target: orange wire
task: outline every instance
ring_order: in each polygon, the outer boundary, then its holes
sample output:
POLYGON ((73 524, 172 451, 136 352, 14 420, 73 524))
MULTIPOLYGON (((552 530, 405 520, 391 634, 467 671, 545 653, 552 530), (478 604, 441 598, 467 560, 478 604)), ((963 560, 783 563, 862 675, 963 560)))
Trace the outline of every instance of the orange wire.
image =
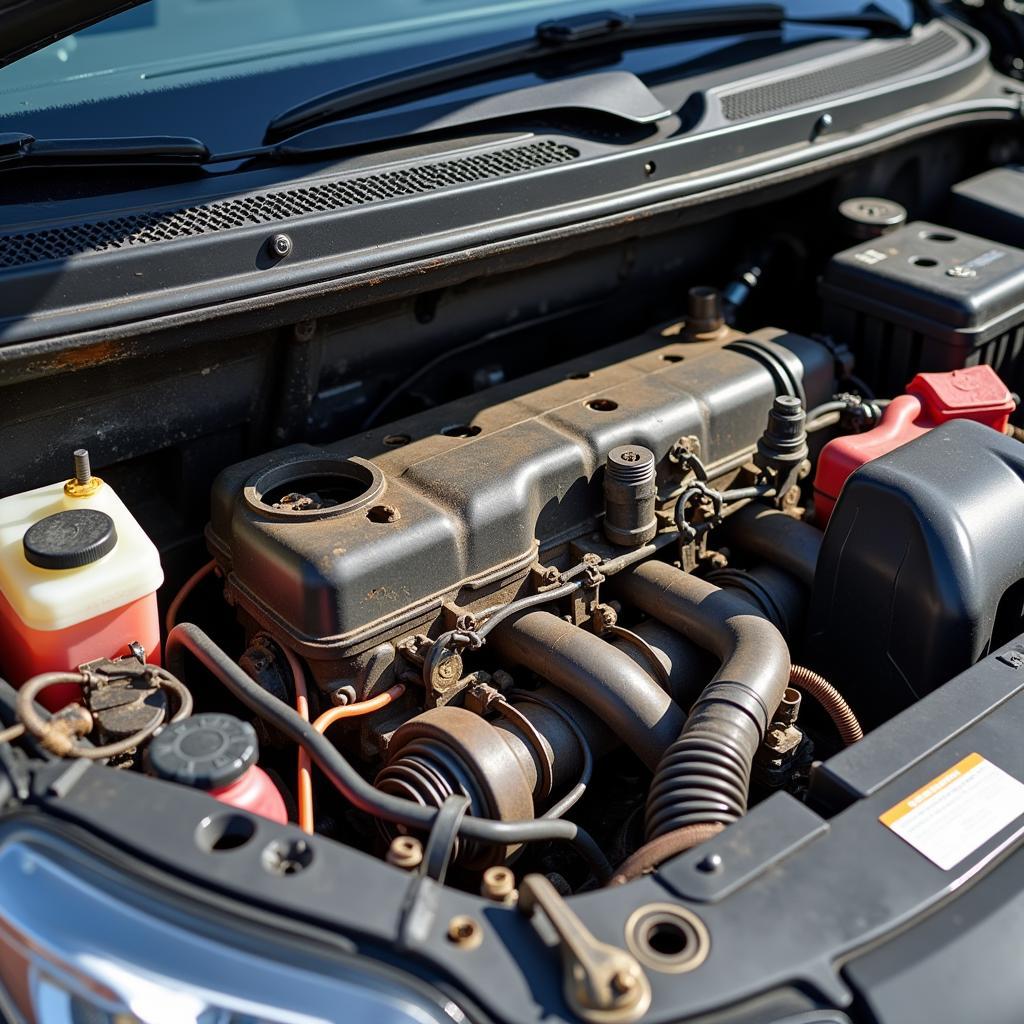
POLYGON ((323 713, 313 722, 313 726, 319 733, 323 734, 329 726, 342 719, 362 716, 380 710, 399 698, 405 691, 405 684, 397 684, 375 697, 348 705, 332 708, 323 713))
MULTIPOLYGON (((405 685, 397 684, 385 692, 371 699, 330 709, 319 716, 313 723, 313 727, 321 734, 331 725, 338 720, 366 715, 386 707, 404 693, 405 685)), ((314 833, 314 814, 310 755, 300 744, 298 755, 298 788, 299 824, 303 831, 310 835, 314 833)), ((295 681, 297 712, 308 722, 308 696, 301 668, 291 651, 285 650, 295 681)))
MULTIPOLYGON (((300 828, 307 834, 314 834, 314 814, 310 757, 301 745, 298 749, 297 764, 297 788, 298 820, 300 828)), ((283 652, 291 672, 295 694, 296 710, 305 722, 309 722, 309 713, 308 692, 303 667, 293 652, 282 645, 278 645, 283 652)))
POLYGON ((198 584, 210 573, 216 568, 216 562, 211 560, 194 573, 182 586, 171 602, 167 609, 165 620, 165 627, 168 634, 175 625, 181 606, 198 584))

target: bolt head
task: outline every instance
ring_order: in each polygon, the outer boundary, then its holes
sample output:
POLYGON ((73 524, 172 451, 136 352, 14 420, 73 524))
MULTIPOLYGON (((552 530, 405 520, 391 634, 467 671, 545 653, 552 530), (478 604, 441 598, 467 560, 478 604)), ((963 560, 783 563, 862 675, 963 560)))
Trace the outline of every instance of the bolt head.
POLYGON ((268 243, 271 254, 279 258, 283 258, 291 253, 293 246, 292 240, 287 234, 281 233, 272 235, 268 243))
POLYGON ((620 970, 615 973, 611 980, 611 986, 616 995, 622 996, 630 993, 637 988, 637 980, 635 976, 626 970, 620 970))
POLYGON ((722 856, 716 853, 708 854, 698 862, 696 866, 698 870, 704 873, 715 873, 721 870, 723 863, 722 856))
POLYGON ((823 113, 817 120, 813 129, 813 137, 816 137, 829 130, 834 125, 834 119, 832 115, 828 113, 823 113))

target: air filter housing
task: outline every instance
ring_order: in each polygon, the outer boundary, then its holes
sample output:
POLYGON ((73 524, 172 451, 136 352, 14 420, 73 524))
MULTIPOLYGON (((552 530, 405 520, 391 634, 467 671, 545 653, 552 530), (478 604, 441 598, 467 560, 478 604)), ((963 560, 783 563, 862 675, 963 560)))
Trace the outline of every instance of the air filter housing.
POLYGON ((846 483, 827 527, 816 570, 810 616, 809 654, 814 668, 825 673, 850 701, 864 725, 873 726, 916 701, 1024 630, 1024 518, 1018 513, 1024 503, 1024 444, 975 421, 955 418, 857 469, 846 483))

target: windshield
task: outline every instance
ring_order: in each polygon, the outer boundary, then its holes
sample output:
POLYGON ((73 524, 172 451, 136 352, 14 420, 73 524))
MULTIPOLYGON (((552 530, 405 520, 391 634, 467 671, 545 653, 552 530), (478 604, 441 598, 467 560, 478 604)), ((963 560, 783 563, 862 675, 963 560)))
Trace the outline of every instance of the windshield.
MULTIPOLYGON (((0 71, 0 131, 26 131, 38 136, 180 134, 200 136, 219 148, 251 145, 269 118, 285 107, 325 91, 448 55, 529 35, 539 21, 612 7, 621 12, 717 6, 708 0, 675 0, 671 3, 527 0, 375 0, 366 4, 346 0, 154 0, 58 41, 0 71), (213 89, 200 98, 198 86, 213 89)), ((847 14, 863 7, 852 0, 791 0, 786 9, 796 16, 847 14)), ((876 0, 875 5, 910 23, 909 0, 876 0)), ((724 40, 685 44, 697 52, 725 44, 724 40)))

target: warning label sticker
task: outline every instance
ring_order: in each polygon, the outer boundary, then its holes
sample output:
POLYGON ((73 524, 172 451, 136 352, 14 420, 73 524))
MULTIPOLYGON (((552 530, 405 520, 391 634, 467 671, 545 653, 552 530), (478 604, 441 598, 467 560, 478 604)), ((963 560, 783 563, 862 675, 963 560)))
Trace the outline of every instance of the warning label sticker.
POLYGON ((974 752, 881 815, 880 821, 943 870, 949 870, 1024 813, 1024 784, 974 752))

